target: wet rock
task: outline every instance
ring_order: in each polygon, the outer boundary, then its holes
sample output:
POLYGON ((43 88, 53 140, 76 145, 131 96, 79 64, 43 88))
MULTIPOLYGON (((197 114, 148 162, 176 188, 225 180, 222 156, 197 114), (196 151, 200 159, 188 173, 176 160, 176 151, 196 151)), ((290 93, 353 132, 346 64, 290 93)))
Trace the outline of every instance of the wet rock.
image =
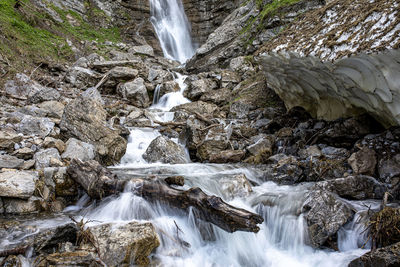
POLYGON ((134 81, 119 85, 117 89, 118 93, 125 99, 129 100, 131 104, 137 107, 145 108, 149 106, 150 102, 146 87, 142 78, 136 78, 134 81))
POLYGON ((262 156, 268 158, 272 154, 274 146, 275 140, 274 136, 270 135, 268 136, 260 136, 255 138, 251 138, 254 140, 254 143, 250 145, 246 148, 249 153, 253 156, 258 157, 262 156))
POLYGON ((42 169, 46 167, 50 167, 51 166, 50 162, 52 158, 59 160, 61 160, 60 154, 56 148, 47 148, 49 149, 42 150, 36 153, 35 153, 34 157, 35 163, 35 167, 37 170, 42 169))
POLYGON ((232 199, 236 197, 245 197, 249 195, 252 191, 252 188, 250 183, 247 178, 244 174, 239 174, 231 176, 228 177, 224 177, 218 180, 219 185, 220 184, 223 195, 225 199, 232 199))
POLYGON ((160 98, 164 95, 168 93, 174 92, 178 92, 180 89, 180 88, 179 84, 175 81, 169 81, 162 83, 160 87, 159 94, 159 98, 160 98))
POLYGON ((79 97, 72 101, 66 106, 63 117, 60 123, 60 127, 64 136, 68 138, 72 137, 94 145, 100 160, 104 165, 111 165, 119 161, 125 153, 127 142, 124 138, 119 135, 120 131, 111 129, 107 124, 107 113, 97 101, 81 97, 79 97))
POLYGON ((67 197, 76 196, 77 194, 77 186, 75 182, 68 176, 66 167, 52 167, 48 168, 44 168, 44 174, 45 182, 49 187, 54 188, 56 195, 56 197, 67 197))
POLYGON ((332 193, 325 190, 312 190, 305 201, 302 208, 308 227, 308 231, 312 247, 320 247, 326 242, 328 238, 336 234, 339 229, 346 223, 348 222, 353 215, 353 212, 349 206, 332 193))
POLYGON ((40 203, 43 200, 37 197, 33 196, 26 200, 25 199, 3 198, 4 210, 6 214, 23 214, 32 213, 40 211, 41 207, 40 203))
POLYGON ((55 125, 54 121, 53 123, 49 118, 44 118, 34 117, 26 115, 21 121, 18 125, 18 130, 25 135, 33 136, 35 135, 43 138, 49 135, 53 129, 55 125))
POLYGON ((16 169, 21 169, 24 164, 24 160, 18 158, 13 156, 7 155, 0 155, 0 170, 1 168, 16 169))
POLYGON ((66 143, 66 148, 65 152, 60 156, 64 159, 79 159, 83 161, 91 160, 95 158, 95 147, 92 145, 78 140, 74 138, 70 138, 66 143))
POLYGON ((234 163, 241 162, 241 161, 244 157, 246 153, 242 150, 225 150, 215 154, 211 154, 209 158, 209 162, 214 163, 234 163))
POLYGON ((35 189, 35 182, 39 179, 37 172, 19 171, 7 171, 0 174, 0 197, 6 197, 26 199, 30 198, 33 194, 35 189))
POLYGON ((65 106, 61 103, 56 101, 46 101, 39 104, 39 108, 47 112, 47 116, 53 118, 61 119, 64 111, 65 106))
POLYGON ((375 178, 368 176, 360 175, 355 176, 349 176, 345 178, 333 179, 333 180, 318 182, 314 187, 314 189, 322 189, 327 190, 333 192, 337 194, 341 197, 349 199, 361 200, 368 199, 382 199, 387 189, 385 185, 378 182, 375 178))
POLYGON ((19 134, 13 130, 9 129, 3 129, 1 130, 0 131, 0 150, 5 150, 11 152, 13 149, 14 151, 14 145, 22 141, 23 137, 19 134))
POLYGON ((400 242, 389 246, 376 249, 378 250, 371 251, 356 259, 350 262, 349 267, 389 267, 400 266, 400 242))
POLYGON ((66 145, 65 144, 62 140, 53 138, 51 137, 46 137, 44 140, 43 145, 42 143, 43 148, 58 148, 56 149, 60 152, 58 153, 63 153, 65 150, 66 145))
POLYGON ((359 174, 372 175, 375 173, 375 169, 377 161, 376 158, 376 152, 366 147, 364 147, 359 151, 357 152, 352 154, 351 156, 348 160, 348 162, 352 168, 355 174, 359 174))
POLYGON ((92 70, 91 69, 75 66, 70 69, 66 75, 65 80, 73 86, 77 88, 82 89, 95 86, 100 76, 99 74, 92 70))
POLYGON ((37 92, 29 98, 29 102, 32 103, 39 103, 47 101, 56 101, 60 99, 61 95, 56 88, 47 88, 47 87, 37 92))
POLYGON ((187 163, 188 161, 183 147, 168 139, 162 136, 160 136, 153 140, 147 149, 143 157, 146 161, 151 163, 158 162, 173 164, 187 163))
POLYGON ((163 180, 169 185, 173 185, 184 186, 185 181, 183 176, 170 176, 172 177, 168 177, 163 180))
POLYGON ((197 100, 204 94, 217 88, 218 88, 218 84, 212 79, 200 79, 191 82, 188 87, 189 87, 184 93, 185 96, 192 100, 197 100))
MULTIPOLYGON (((203 126, 199 121, 195 120, 187 120, 185 126, 181 132, 179 136, 179 139, 181 143, 185 143, 187 148, 188 148, 191 159, 196 157, 197 148, 200 144, 205 136, 205 132, 200 130, 204 127, 203 126)), ((177 115, 175 112, 175 116, 177 115)))
POLYGON ((229 145, 229 141, 226 133, 223 127, 215 127, 211 129, 210 129, 202 142, 197 148, 197 155, 196 153, 197 158, 201 160, 202 161, 209 161, 212 155, 216 155, 227 149, 229 145))
POLYGON ((38 267, 57 266, 86 266, 97 267, 104 266, 99 263, 99 259, 98 259, 90 252, 81 250, 81 251, 54 253, 41 258, 38 261, 38 267))
MULTIPOLYGON (((304 173, 297 158, 293 156, 289 156, 282 154, 278 154, 274 156, 269 158, 266 162, 277 162, 268 168, 264 173, 264 180, 276 182, 276 183, 286 185, 292 185, 301 182, 303 179, 304 173)), ((259 161, 254 163, 260 163, 259 161)), ((266 161, 264 158, 262 160, 266 161)), ((249 161, 250 163, 253 161, 249 161)))
POLYGON ((129 265, 145 265, 149 264, 149 259, 147 258, 153 250, 159 246, 160 242, 153 226, 151 223, 145 223, 131 222, 131 223, 119 225, 115 224, 107 224, 91 227, 89 229, 91 233, 97 241, 97 246, 104 262, 110 266, 119 266, 124 264, 129 265))
POLYGON ((164 82, 169 81, 174 79, 173 75, 169 72, 165 70, 157 68, 151 68, 148 75, 147 80, 155 84, 160 84, 164 82))
POLYGON ((385 182, 387 183, 391 183, 394 179, 392 178, 399 177, 400 177, 400 154, 396 154, 393 158, 385 160, 382 160, 379 165, 378 169, 380 180, 385 182))
POLYGON ((136 54, 151 56, 153 57, 154 56, 154 52, 153 48, 149 45, 143 45, 141 46, 134 46, 128 50, 129 53, 136 54))

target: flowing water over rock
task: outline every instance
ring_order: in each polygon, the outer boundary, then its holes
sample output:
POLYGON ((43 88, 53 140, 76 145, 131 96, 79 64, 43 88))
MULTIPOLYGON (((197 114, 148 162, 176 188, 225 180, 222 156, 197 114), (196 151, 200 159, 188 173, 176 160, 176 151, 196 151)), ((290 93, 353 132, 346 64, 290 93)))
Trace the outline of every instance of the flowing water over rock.
POLYGON ((194 55, 195 49, 191 36, 191 29, 182 4, 181 0, 150 0, 151 12, 151 21, 157 34, 159 40, 165 57, 179 61, 180 63, 184 63, 194 55))

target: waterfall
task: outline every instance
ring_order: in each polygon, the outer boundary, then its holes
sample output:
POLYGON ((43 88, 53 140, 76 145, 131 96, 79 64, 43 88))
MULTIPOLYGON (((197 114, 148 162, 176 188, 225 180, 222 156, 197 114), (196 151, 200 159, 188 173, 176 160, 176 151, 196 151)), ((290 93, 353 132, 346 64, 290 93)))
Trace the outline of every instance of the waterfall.
POLYGON ((195 48, 191 36, 191 28, 183 7, 181 0, 150 0, 151 16, 151 22, 155 30, 165 57, 171 59, 176 60, 183 64, 195 54, 195 48))

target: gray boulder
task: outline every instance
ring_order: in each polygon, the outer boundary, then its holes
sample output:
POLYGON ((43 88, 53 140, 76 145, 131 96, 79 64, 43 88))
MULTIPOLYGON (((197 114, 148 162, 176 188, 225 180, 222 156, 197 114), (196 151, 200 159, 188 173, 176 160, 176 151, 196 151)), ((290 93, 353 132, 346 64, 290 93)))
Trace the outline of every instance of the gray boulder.
POLYGON ((361 200, 368 199, 382 199, 387 189, 385 185, 379 182, 373 177, 361 175, 355 176, 349 176, 345 178, 341 178, 324 181, 316 183, 314 187, 316 189, 322 189, 330 191, 335 193, 344 198, 351 199, 361 200))
POLYGON ((38 107, 43 110, 46 111, 48 117, 54 118, 61 119, 64 111, 65 105, 57 101, 46 101, 39 104, 38 107))
POLYGON ((60 125, 63 135, 68 138, 74 137, 75 138, 91 144, 95 146, 97 155, 102 163, 106 165, 111 165, 117 163, 125 153, 127 144, 127 141, 119 135, 120 131, 116 129, 111 129, 107 123, 107 113, 99 102, 94 100, 82 97, 79 97, 72 101, 66 106, 60 125))
POLYGON ((35 183, 39 178, 37 172, 19 171, 7 171, 0 174, 0 197, 5 197, 16 198, 27 199, 33 195, 35 188, 35 183))
POLYGON ((13 156, 7 155, 0 155, 0 168, 17 169, 21 168, 24 164, 24 160, 18 158, 13 156))
POLYGON ((46 167, 50 167, 52 159, 55 159, 59 161, 61 160, 60 154, 56 148, 49 148, 47 149, 38 151, 40 152, 35 153, 34 157, 35 163, 35 167, 37 170, 42 169, 46 167))
POLYGON ((46 87, 44 87, 35 81, 31 80, 27 75, 18 73, 15 78, 14 80, 7 81, 5 85, 5 89, 6 93, 16 98, 23 99, 27 99, 31 97, 37 93, 38 92, 46 90, 46 87))
POLYGON ((66 143, 66 148, 65 152, 60 156, 64 159, 79 159, 83 161, 91 160, 95 158, 95 147, 92 145, 78 140, 74 138, 70 138, 66 143))
POLYGON ((125 83, 118 86, 117 90, 120 95, 125 99, 129 100, 131 104, 137 107, 145 108, 149 106, 150 102, 146 87, 142 78, 136 78, 134 81, 125 83))
POLYGON ((29 102, 32 103, 40 103, 46 101, 56 101, 60 99, 61 95, 58 91, 58 89, 46 87, 41 90, 37 92, 32 96, 29 98, 29 102))
POLYGON ((141 46, 135 46, 129 49, 128 52, 134 54, 140 54, 154 57, 154 52, 153 48, 149 45, 143 45, 141 46))
POLYGON ((318 248, 324 244, 328 238, 336 234, 339 229, 350 220, 354 213, 348 205, 332 193, 325 190, 312 190, 305 201, 302 210, 308 226, 308 231, 311 243, 311 245, 318 248))
POLYGON ((99 78, 99 74, 92 70, 87 68, 83 68, 78 66, 75 66, 70 69, 69 69, 67 74, 65 78, 66 81, 75 87, 80 89, 95 86, 99 78))
POLYGON ((99 250, 99 254, 103 256, 102 259, 108 266, 120 266, 126 264, 129 266, 137 265, 142 266, 149 264, 149 259, 147 258, 153 250, 157 248, 160 244, 160 242, 153 226, 151 223, 147 223, 129 222, 131 223, 118 225, 119 224, 105 224, 97 226, 89 227, 89 231, 97 241, 97 247, 99 250))
POLYGON ((40 210, 40 206, 41 198, 40 198, 33 196, 26 200, 22 199, 7 198, 3 198, 4 206, 4 210, 5 214, 25 214, 32 213, 36 212, 40 210))
POLYGON ((185 96, 192 100, 197 100, 204 94, 217 88, 218 88, 218 84, 212 79, 199 79, 194 81, 193 81, 189 84, 188 89, 184 91, 185 96))
POLYGON ((16 131, 9 129, 3 129, 1 130, 0 131, 0 150, 5 150, 10 152, 14 150, 14 145, 22 141, 23 137, 22 135, 17 133, 16 131))
POLYGON ((151 142, 145 153, 143 157, 146 161, 151 163, 158 162, 173 164, 187 163, 188 161, 183 147, 168 139, 162 136, 160 136, 151 142))
POLYGON ((56 124, 49 119, 50 118, 34 117, 28 115, 24 115, 22 119, 17 128, 18 128, 19 132, 23 133, 25 135, 34 136, 38 136, 44 138, 50 134, 53 129, 55 125, 56 124))
POLYGON ((364 147, 359 151, 357 152, 352 154, 348 160, 348 162, 352 168, 355 174, 359 174, 372 175, 375 173, 375 169, 377 161, 376 159, 376 155, 375 151, 368 148, 369 147, 364 147))

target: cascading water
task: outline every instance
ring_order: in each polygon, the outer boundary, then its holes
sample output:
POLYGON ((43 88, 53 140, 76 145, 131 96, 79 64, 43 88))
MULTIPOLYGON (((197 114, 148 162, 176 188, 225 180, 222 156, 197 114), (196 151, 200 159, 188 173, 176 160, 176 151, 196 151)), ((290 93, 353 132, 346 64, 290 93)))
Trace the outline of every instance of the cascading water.
POLYGON ((171 59, 179 61, 180 63, 184 63, 194 55, 195 51, 195 47, 192 40, 191 33, 191 28, 185 13, 181 0, 150 0, 151 16, 151 21, 158 37, 162 49, 165 57, 171 59))

